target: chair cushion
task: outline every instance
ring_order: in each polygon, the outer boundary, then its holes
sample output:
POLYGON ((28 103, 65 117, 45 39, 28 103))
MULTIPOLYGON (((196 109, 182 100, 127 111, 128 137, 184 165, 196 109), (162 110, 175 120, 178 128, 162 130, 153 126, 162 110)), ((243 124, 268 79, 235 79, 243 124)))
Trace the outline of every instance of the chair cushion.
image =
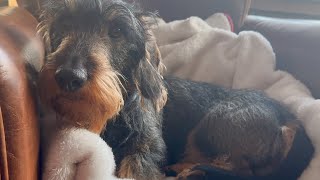
POLYGON ((250 7, 251 1, 252 0, 203 0, 199 1, 189 0, 148 0, 143 2, 144 7, 148 9, 153 11, 155 10, 159 11, 161 17, 168 22, 174 20, 179 20, 187 18, 191 16, 198 16, 201 18, 207 18, 211 15, 217 12, 225 13, 230 15, 234 22, 236 31, 240 27, 241 27, 250 7))

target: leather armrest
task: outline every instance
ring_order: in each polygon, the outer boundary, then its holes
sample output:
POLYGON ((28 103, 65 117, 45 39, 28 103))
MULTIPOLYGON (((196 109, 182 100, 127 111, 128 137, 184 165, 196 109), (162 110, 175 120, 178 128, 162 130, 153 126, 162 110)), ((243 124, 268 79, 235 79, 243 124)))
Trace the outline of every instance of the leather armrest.
POLYGON ((169 21, 180 19, 184 19, 193 16, 198 16, 202 18, 206 18, 215 13, 220 12, 229 14, 232 18, 234 22, 236 29, 242 25, 245 18, 248 12, 252 0, 197 0, 199 1, 191 0, 149 0, 147 1, 143 1, 143 5, 150 10, 158 10, 161 16, 164 20, 169 21))
POLYGON ((1 172, 1 176, 7 173, 10 180, 34 180, 38 179, 39 135, 38 119, 35 102, 35 98, 31 89, 31 85, 29 81, 25 64, 29 63, 37 69, 40 69, 44 55, 44 51, 42 41, 36 34, 36 30, 37 22, 34 17, 25 10, 18 8, 7 8, 0 9, 0 88, 0 106, 2 111, 3 135, 1 133, 1 142, 5 142, 5 146, 0 147, 5 148, 6 158, 1 155, 0 161, 8 161, 0 164, 7 164, 8 168, 0 168, 1 172))
POLYGON ((9 179, 8 170, 8 163, 6 147, 5 136, 4 123, 3 121, 1 107, 0 108, 0 179, 4 179, 5 180, 9 179))
POLYGON ((320 21, 314 20, 296 20, 261 17, 257 16, 248 16, 242 29, 243 30, 251 30, 258 31, 268 39, 273 47, 277 58, 277 68, 288 71, 309 87, 312 93, 316 98, 320 98, 320 80, 318 79, 320 66, 320 21))

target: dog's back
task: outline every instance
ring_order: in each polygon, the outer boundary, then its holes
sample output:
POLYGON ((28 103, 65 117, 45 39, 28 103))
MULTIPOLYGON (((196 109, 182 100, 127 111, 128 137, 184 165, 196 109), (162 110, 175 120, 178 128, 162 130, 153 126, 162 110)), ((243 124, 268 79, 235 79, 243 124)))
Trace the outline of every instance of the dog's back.
POLYGON ((168 102, 164 109, 164 127, 165 137, 172 162, 171 163, 180 159, 184 162, 211 164, 216 167, 237 172, 244 175, 263 175, 272 172, 286 156, 291 147, 298 124, 294 115, 289 112, 285 107, 278 102, 268 97, 261 92, 252 90, 233 90, 217 86, 172 78, 164 78, 167 84, 168 94, 168 102), (175 136, 168 136, 174 134, 175 136))

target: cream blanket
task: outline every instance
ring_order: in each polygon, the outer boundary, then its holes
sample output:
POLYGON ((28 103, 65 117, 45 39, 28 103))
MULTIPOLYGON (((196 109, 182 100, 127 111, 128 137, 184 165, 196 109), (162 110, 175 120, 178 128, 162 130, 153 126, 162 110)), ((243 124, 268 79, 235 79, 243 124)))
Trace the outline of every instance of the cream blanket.
POLYGON ((285 71, 275 70, 276 58, 270 43, 261 35, 255 32, 242 32, 237 35, 230 31, 230 26, 226 17, 222 14, 216 14, 204 21, 196 17, 192 17, 185 20, 171 22, 171 23, 160 22, 158 26, 153 31, 155 35, 162 55, 163 61, 167 68, 166 73, 183 78, 217 84, 227 87, 234 88, 251 88, 263 90, 270 96, 286 104, 299 118, 302 122, 311 140, 315 147, 315 155, 309 166, 300 178, 302 180, 318 180, 320 176, 320 101, 313 98, 308 89, 300 82, 285 71))

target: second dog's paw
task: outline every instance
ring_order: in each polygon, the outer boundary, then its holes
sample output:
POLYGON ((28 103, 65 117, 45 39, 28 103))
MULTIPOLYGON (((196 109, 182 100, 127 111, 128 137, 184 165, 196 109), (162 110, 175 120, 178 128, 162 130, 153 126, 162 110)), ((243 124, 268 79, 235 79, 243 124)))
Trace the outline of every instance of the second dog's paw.
POLYGON ((175 176, 173 177, 177 176, 178 172, 175 171, 172 167, 173 166, 167 166, 163 168, 163 171, 167 177, 172 176, 170 177, 175 176))
POLYGON ((185 171, 184 169, 181 173, 180 172, 176 178, 176 180, 194 180, 192 179, 199 180, 204 179, 206 175, 206 173, 202 171, 198 170, 185 169, 185 171))

